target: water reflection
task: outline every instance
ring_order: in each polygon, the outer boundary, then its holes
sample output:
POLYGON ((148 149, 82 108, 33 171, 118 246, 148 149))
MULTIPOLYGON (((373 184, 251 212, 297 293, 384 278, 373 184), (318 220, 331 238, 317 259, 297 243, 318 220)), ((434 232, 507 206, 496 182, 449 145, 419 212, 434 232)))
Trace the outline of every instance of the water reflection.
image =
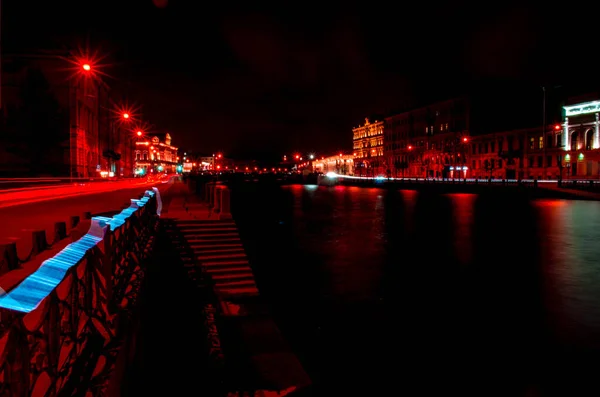
POLYGON ((460 264, 467 265, 471 262, 473 253, 472 240, 472 231, 474 224, 474 206, 477 196, 473 194, 449 194, 448 196, 452 204, 453 210, 453 227, 455 231, 453 234, 454 239, 453 243, 455 248, 455 254, 460 264))
POLYGON ((280 188, 266 187, 239 189, 234 196, 234 214, 253 263, 261 290, 273 305, 279 323, 322 393, 364 392, 374 395, 392 390, 407 392, 414 386, 424 395, 436 391, 464 395, 583 395, 583 390, 594 388, 594 374, 600 367, 599 341, 600 331, 600 244, 600 203, 571 201, 531 201, 515 196, 436 195, 406 191, 344 187, 290 187, 280 188))
POLYGON ((598 246, 600 239, 600 203, 583 201, 552 201, 544 200, 536 203, 545 231, 542 243, 545 260, 548 265, 545 269, 548 287, 547 295, 553 314, 558 338, 567 343, 600 346, 600 341, 597 337, 600 329, 600 261, 598 254, 598 246))

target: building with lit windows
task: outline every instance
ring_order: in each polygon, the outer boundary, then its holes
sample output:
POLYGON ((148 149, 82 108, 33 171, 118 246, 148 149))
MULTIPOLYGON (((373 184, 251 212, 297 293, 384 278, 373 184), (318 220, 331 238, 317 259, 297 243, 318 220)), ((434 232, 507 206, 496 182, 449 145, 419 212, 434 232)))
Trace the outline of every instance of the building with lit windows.
POLYGON ((560 159, 561 149, 556 143, 556 133, 558 125, 551 125, 546 128, 546 139, 544 139, 541 127, 506 131, 472 137, 469 146, 468 162, 469 170, 469 177, 476 178, 509 179, 558 179, 560 174, 560 159))
POLYGON ((384 152, 385 162, 391 176, 420 177, 450 177, 454 170, 460 168, 461 172, 466 166, 466 155, 468 150, 469 132, 469 109, 467 100, 463 98, 457 98, 408 111, 385 118, 384 138, 385 146, 384 152))
POLYGON ((321 159, 313 160, 312 162, 313 172, 321 173, 325 174, 329 172, 334 172, 340 175, 354 175, 354 155, 349 155, 340 154, 336 156, 321 157, 321 159))
POLYGON ((596 179, 600 178, 600 170, 599 166, 600 156, 600 100, 580 103, 563 107, 563 120, 562 129, 557 132, 556 136, 562 150, 562 168, 566 168, 566 174, 562 176, 567 178, 588 179, 596 179))
POLYGON ((0 175, 15 177, 45 175, 93 178, 112 172, 117 176, 121 157, 121 136, 115 132, 119 128, 111 116, 109 90, 107 85, 93 78, 93 70, 79 71, 71 69, 72 64, 64 60, 72 57, 66 50, 56 51, 37 51, 33 53, 2 53, 2 61, 0 131, 0 175))
POLYGON ((367 117, 364 124, 353 129, 353 138, 354 160, 356 168, 355 173, 358 175, 371 176, 384 175, 386 168, 384 157, 384 122, 376 120, 371 123, 367 117))
POLYGON ((179 160, 178 154, 178 148, 171 145, 171 136, 167 133, 162 134, 148 134, 137 139, 135 151, 135 173, 139 176, 162 172, 167 173, 175 173, 179 171, 177 168, 179 160))

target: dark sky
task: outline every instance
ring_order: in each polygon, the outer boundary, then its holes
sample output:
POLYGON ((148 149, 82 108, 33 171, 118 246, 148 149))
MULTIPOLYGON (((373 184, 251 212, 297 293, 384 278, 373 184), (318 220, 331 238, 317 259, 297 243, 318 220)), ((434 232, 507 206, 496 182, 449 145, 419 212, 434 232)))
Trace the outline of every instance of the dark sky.
POLYGON ((524 81, 531 84, 564 84, 583 77, 595 80, 595 29, 590 13, 579 10, 543 8, 523 2, 446 2, 419 1, 414 4, 399 2, 284 2, 288 6, 244 8, 231 2, 170 1, 165 8, 157 8, 151 0, 34 2, 25 0, 3 0, 3 41, 7 43, 42 47, 48 39, 68 35, 90 41, 90 47, 108 55, 106 72, 115 78, 106 81, 118 92, 143 106, 143 118, 160 129, 171 132, 176 145, 209 153, 219 150, 231 155, 251 157, 300 151, 333 152, 351 149, 351 129, 369 116, 445 98, 480 79, 497 78, 524 81))

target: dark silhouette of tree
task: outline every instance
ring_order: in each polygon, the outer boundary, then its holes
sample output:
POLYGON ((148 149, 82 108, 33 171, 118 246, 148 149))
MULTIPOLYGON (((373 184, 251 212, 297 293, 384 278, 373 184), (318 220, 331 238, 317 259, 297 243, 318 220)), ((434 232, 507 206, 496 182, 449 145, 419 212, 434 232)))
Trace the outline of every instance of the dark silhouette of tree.
POLYGON ((27 68, 24 79, 20 88, 20 105, 8 116, 10 120, 9 141, 6 149, 14 154, 27 159, 30 166, 31 173, 35 175, 60 173, 64 162, 64 158, 62 144, 69 139, 68 110, 61 107, 43 73, 39 69, 27 68))

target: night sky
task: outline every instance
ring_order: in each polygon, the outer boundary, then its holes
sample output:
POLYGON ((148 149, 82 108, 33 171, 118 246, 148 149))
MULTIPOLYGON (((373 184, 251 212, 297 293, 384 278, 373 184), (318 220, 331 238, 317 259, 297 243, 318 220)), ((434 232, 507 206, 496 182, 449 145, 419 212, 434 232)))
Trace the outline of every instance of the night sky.
POLYGON ((3 48, 42 48, 75 39, 107 55, 105 71, 113 77, 107 81, 117 95, 142 105, 143 118, 160 130, 171 132, 175 145, 207 153, 222 150, 226 155, 248 157, 278 156, 295 151, 337 152, 351 149, 351 129, 369 116, 388 113, 448 97, 473 84, 483 84, 486 79, 508 79, 533 85, 573 83, 583 78, 597 84, 593 15, 585 10, 545 9, 522 2, 481 2, 477 7, 461 1, 441 3, 419 1, 414 6, 402 2, 312 3, 291 1, 287 7, 241 8, 229 2, 170 1, 165 8, 157 8, 152 0, 53 2, 11 1, 3 0, 3 48))

